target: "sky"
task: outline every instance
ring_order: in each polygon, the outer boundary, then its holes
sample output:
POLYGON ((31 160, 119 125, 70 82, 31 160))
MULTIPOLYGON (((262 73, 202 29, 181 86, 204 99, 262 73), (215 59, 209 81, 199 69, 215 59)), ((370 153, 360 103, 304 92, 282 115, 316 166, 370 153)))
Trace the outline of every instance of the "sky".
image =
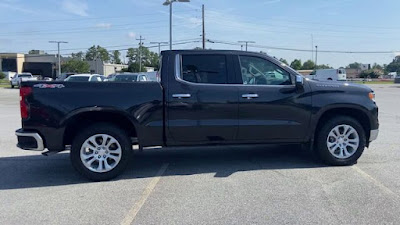
MULTIPOLYGON (((335 68, 347 65, 352 62, 388 64, 400 51, 400 12, 400 1, 396 0, 271 0, 248 0, 244 1, 228 0, 192 0, 188 3, 173 2, 173 37, 174 49, 190 49, 201 46, 201 5, 205 4, 205 22, 206 38, 211 41, 206 44, 206 48, 219 49, 242 49, 238 41, 255 41, 248 47, 249 51, 262 51, 278 58, 285 58, 289 63, 297 57, 303 61, 315 58, 314 46, 318 46, 318 64, 327 64, 335 68), (367 53, 333 53, 324 51, 367 52, 386 52, 377 54, 367 53)), ((67 44, 62 44, 62 54, 67 55, 73 52, 84 51, 92 45, 99 45, 111 50, 122 50, 123 56, 126 48, 138 46, 140 35, 144 38, 143 44, 153 51, 158 52, 157 44, 150 42, 169 42, 169 7, 162 5, 162 0, 0 0, 0 52, 13 52, 26 53, 32 49, 44 50, 48 53, 56 53, 57 46, 48 41, 67 41, 67 44)), ((170 48, 166 46, 160 50, 166 50, 170 48)))

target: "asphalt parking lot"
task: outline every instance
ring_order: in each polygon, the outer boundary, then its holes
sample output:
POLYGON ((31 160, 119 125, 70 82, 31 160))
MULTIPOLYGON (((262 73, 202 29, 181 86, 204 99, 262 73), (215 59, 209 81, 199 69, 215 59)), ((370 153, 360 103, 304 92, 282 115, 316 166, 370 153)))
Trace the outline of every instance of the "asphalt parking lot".
POLYGON ((49 157, 42 156, 38 153, 22 151, 15 147, 16 141, 14 131, 20 127, 18 96, 18 90, 0 88, 0 224, 214 224, 398 224, 400 220, 400 103, 400 86, 390 85, 371 85, 376 93, 376 99, 380 109, 380 133, 377 141, 373 142, 363 155, 356 165, 348 167, 327 167, 313 161, 296 146, 281 146, 242 148, 200 148, 157 150, 146 150, 142 153, 135 154, 126 172, 116 180, 105 182, 89 182, 77 174, 71 166, 68 153, 62 153, 49 157))

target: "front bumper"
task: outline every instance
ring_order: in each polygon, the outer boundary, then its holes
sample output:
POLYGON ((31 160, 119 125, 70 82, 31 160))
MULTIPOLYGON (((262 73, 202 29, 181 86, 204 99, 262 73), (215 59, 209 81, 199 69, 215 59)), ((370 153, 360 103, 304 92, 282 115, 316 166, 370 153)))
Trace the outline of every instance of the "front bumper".
POLYGON ((15 133, 18 139, 18 142, 17 147, 18 147, 25 150, 39 151, 43 151, 44 149, 44 143, 42 137, 36 132, 25 131, 22 129, 20 129, 15 132, 15 133))
POLYGON ((379 129, 374 129, 376 130, 372 130, 371 129, 370 134, 369 142, 371 142, 377 139, 379 131, 379 129))

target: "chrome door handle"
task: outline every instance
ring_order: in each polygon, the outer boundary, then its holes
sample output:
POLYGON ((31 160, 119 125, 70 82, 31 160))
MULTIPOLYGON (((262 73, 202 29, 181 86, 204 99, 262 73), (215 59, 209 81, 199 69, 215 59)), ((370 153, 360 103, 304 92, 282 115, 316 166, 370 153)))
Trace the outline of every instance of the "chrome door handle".
POLYGON ((244 94, 243 93, 242 98, 250 99, 257 98, 259 97, 258 94, 244 94))
POLYGON ((173 94, 172 97, 175 98, 181 99, 184 98, 189 98, 192 96, 189 94, 173 94))

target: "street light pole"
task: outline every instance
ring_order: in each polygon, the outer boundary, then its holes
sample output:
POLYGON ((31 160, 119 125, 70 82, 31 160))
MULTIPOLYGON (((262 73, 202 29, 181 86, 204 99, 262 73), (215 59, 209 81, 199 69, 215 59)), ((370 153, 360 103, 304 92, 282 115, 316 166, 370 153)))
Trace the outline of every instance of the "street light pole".
POLYGON ((170 50, 172 50, 172 6, 173 2, 190 2, 190 0, 167 0, 162 4, 165 6, 169 6, 170 8, 170 32, 169 36, 171 37, 169 37, 170 41, 169 39, 170 45, 170 50))
POLYGON ((49 43, 57 43, 58 49, 58 77, 60 77, 61 73, 61 63, 60 48, 60 44, 63 43, 69 43, 65 41, 49 41, 49 43))
POLYGON ((318 55, 318 46, 315 46, 316 50, 315 55, 315 63, 316 67, 318 64, 317 63, 318 57, 317 53, 318 55))

